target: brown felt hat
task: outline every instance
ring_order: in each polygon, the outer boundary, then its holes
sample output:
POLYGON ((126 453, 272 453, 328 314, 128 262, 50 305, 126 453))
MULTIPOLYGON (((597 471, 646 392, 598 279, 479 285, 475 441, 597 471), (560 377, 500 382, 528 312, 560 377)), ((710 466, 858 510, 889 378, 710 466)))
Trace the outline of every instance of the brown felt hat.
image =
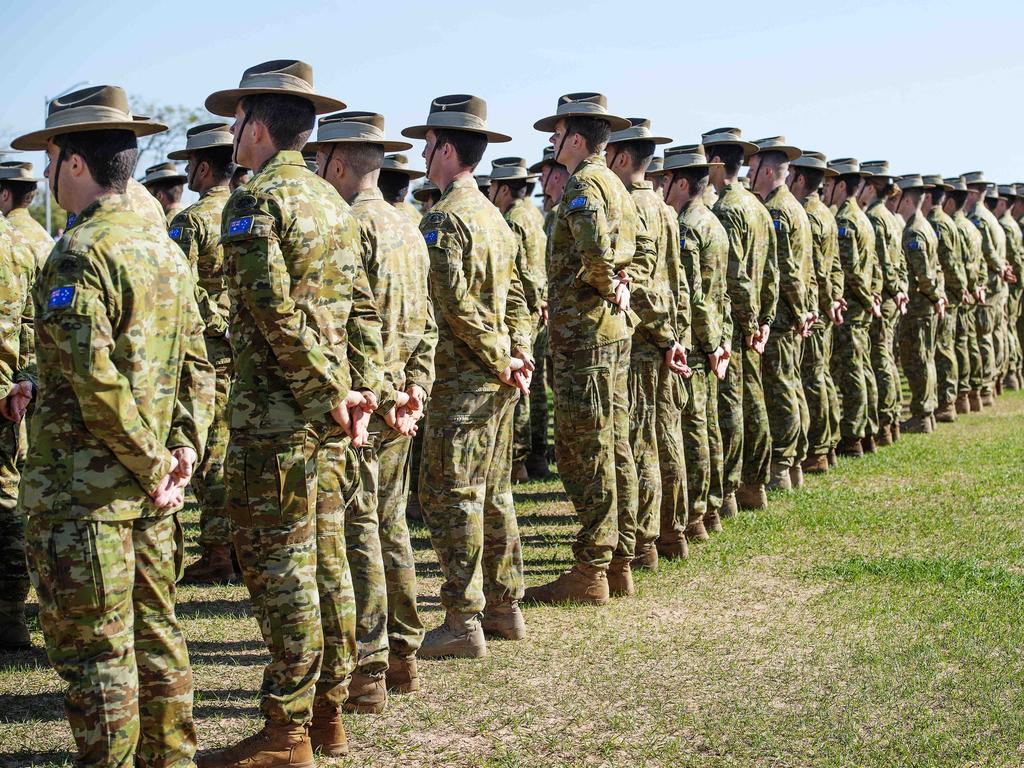
POLYGON ((973 171, 962 174, 961 177, 967 186, 977 185, 986 185, 988 183, 984 177, 983 171, 973 171))
POLYGON ((493 160, 490 178, 492 182, 503 181, 532 181, 538 179, 540 174, 530 173, 527 168, 525 159, 517 157, 504 157, 493 160))
POLYGON ((559 120, 574 117, 591 117, 607 121, 612 131, 620 131, 628 128, 632 125, 628 119, 609 114, 607 108, 607 99, 603 94, 592 92, 567 93, 559 98, 555 114, 541 119, 534 123, 534 128, 539 131, 552 132, 559 120))
POLYGON ((440 192, 439 188, 433 182, 428 179, 425 179, 419 188, 413 191, 412 194, 413 198, 420 202, 424 202, 433 192, 440 192))
POLYGON ((21 150, 45 150, 47 141, 56 136, 98 130, 123 130, 131 132, 140 137, 166 131, 168 126, 148 118, 132 116, 124 90, 117 86, 104 85, 90 87, 56 98, 49 103, 45 128, 16 137, 11 143, 12 147, 21 150))
POLYGON ((217 91, 206 98, 205 105, 207 110, 216 115, 233 117, 239 101, 247 96, 265 94, 297 96, 312 103, 317 115, 345 109, 345 102, 317 94, 314 89, 312 67, 307 63, 297 60, 273 60, 256 65, 244 71, 238 88, 217 91))
POLYGON ((329 144, 374 144, 382 147, 383 151, 388 152, 411 149, 413 144, 403 141, 386 140, 384 133, 384 118, 381 114, 363 111, 349 111, 323 117, 318 122, 316 139, 307 143, 306 148, 315 151, 322 150, 329 144))
MULTIPOLYGON (((703 145, 698 144, 694 145, 682 145, 666 149, 661 173, 668 173, 689 168, 709 168, 722 165, 722 163, 709 163, 707 159, 703 145)), ((651 173, 650 168, 647 173, 651 173)))
POLYGON ((873 177, 895 179, 896 175, 891 172, 889 162, 885 160, 875 160, 873 161, 865 161, 860 164, 861 170, 869 174, 873 177))
POLYGON ((457 94, 437 97, 431 103, 425 124, 408 127, 402 130, 401 134, 407 138, 425 139, 429 130, 463 131, 483 135, 492 143, 504 143, 512 140, 509 136, 490 130, 487 125, 487 107, 484 99, 469 94, 457 94))
POLYGON ((869 172, 864 170, 857 159, 853 158, 840 158, 832 160, 828 163, 828 167, 838 175, 847 175, 854 174, 867 178, 873 175, 869 172))
POLYGON ((671 144, 672 139, 653 135, 651 131, 651 120, 644 118, 628 118, 631 127, 612 133, 608 143, 612 144, 630 141, 649 141, 657 145, 671 144))
POLYGON ((943 179, 943 182, 947 185, 950 190, 955 191, 967 192, 968 190, 966 184, 961 177, 948 177, 943 179))
POLYGON ((229 129, 229 124, 223 122, 200 124, 189 129, 186 134, 186 148, 169 152, 167 158, 171 160, 187 160, 192 152, 207 149, 233 147, 233 137, 229 129))
POLYGON ((895 182, 900 190, 923 189, 931 188, 925 181, 920 174, 907 174, 899 177, 895 182))
POLYGON ((527 168, 530 173, 540 174, 545 166, 552 165, 550 166, 561 165, 554 160, 554 147, 549 145, 543 149, 542 156, 542 160, 537 162, 527 168))
POLYGON ((655 155, 651 160, 645 172, 645 175, 655 175, 661 173, 664 167, 664 158, 659 155, 655 155))
POLYGON ((836 176, 839 174, 829 167, 826 156, 822 153, 808 150, 803 152, 801 156, 795 160, 791 162, 791 167, 800 167, 817 169, 824 171, 826 178, 836 176))
POLYGON ((139 180, 141 184, 146 185, 159 181, 171 180, 183 183, 187 180, 187 176, 179 170, 173 162, 165 162, 147 168, 143 177, 139 180))
POLYGON ((797 148, 786 144, 785 136, 776 136, 755 140, 754 144, 758 147, 754 154, 773 152, 781 153, 790 161, 795 160, 801 156, 802 152, 797 148))
POLYGON ((998 185, 999 195, 1005 198, 1014 198, 1018 196, 1017 186, 1012 184, 1008 185, 998 185))
POLYGON ((950 190, 954 187, 944 181, 940 174, 927 174, 922 176, 923 181, 928 187, 935 188, 940 188, 944 190, 950 190))
POLYGON ((733 127, 724 127, 715 129, 703 134, 701 142, 706 151, 716 146, 723 145, 734 145, 742 147, 745 161, 758 151, 757 145, 743 139, 741 129, 733 127))
POLYGON ((403 154, 393 154, 385 156, 381 170, 394 172, 403 174, 409 177, 410 180, 420 178, 425 176, 425 172, 412 169, 408 166, 409 160, 407 156, 403 154))
POLYGON ((40 183, 42 179, 34 177, 32 173, 33 164, 29 162, 17 161, 5 161, 0 163, 0 181, 9 181, 33 183, 40 183))

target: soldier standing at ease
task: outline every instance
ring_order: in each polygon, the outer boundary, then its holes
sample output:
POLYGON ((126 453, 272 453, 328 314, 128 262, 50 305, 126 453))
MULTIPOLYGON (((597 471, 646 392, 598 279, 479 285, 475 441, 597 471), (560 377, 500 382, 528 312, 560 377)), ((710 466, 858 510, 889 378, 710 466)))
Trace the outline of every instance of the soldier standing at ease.
POLYGON ((545 603, 578 602, 605 605, 609 599, 608 570, 622 529, 632 527, 636 512, 636 471, 629 442, 628 379, 631 339, 629 285, 625 270, 634 257, 638 222, 636 208, 627 190, 601 157, 612 131, 630 127, 629 120, 608 114, 605 96, 597 93, 577 93, 561 96, 555 114, 535 122, 535 130, 552 132, 553 158, 570 172, 548 241, 550 335, 555 401, 555 452, 560 475, 582 525, 574 543, 575 566, 552 582, 527 589, 526 598, 545 603))
POLYGON ((4 215, 13 227, 29 245, 34 256, 37 269, 41 269, 54 245, 54 241, 43 227, 30 214, 29 207, 34 200, 38 183, 42 180, 32 176, 32 163, 17 161, 0 162, 0 214, 4 215))
POLYGON ((489 143, 509 142, 509 137, 486 128, 486 102, 473 95, 448 95, 433 99, 425 124, 404 129, 403 136, 427 141, 423 152, 428 176, 444 193, 420 224, 430 261, 430 291, 438 327, 438 337, 432 405, 427 415, 419 482, 420 503, 445 580, 441 590, 446 622, 427 633, 419 653, 421 658, 461 657, 478 658, 486 654, 485 632, 510 640, 525 638, 525 623, 518 603, 523 595, 523 560, 510 480, 513 411, 520 392, 528 393, 532 343, 531 324, 515 268, 517 241, 497 209, 482 195, 472 174, 489 143))
POLYGON ((168 226, 182 208, 181 199, 184 186, 187 180, 187 175, 180 172, 174 162, 165 162, 147 168, 144 177, 139 181, 159 203, 163 210, 168 226))
POLYGON ((425 175, 422 171, 411 169, 408 164, 408 157, 404 154, 391 154, 385 156, 379 175, 377 183, 382 193, 384 200, 406 215, 417 229, 422 217, 420 211, 412 204, 407 201, 411 181, 421 178, 425 175))
POLYGON ((201 320, 188 264, 160 226, 151 224, 124 205, 122 196, 138 157, 137 137, 165 129, 158 122, 133 120, 123 90, 99 85, 51 101, 45 128, 15 139, 17 149, 45 150, 50 164, 47 173, 55 200, 76 218, 45 264, 34 290, 38 370, 31 383, 21 382, 5 402, 6 413, 22 414, 32 393, 37 399, 20 503, 28 516, 26 539, 29 566, 40 603, 39 616, 51 664, 67 683, 66 709, 82 766, 162 765, 191 766, 197 740, 192 717, 192 677, 184 637, 174 614, 175 582, 183 555, 181 525, 174 513, 204 444, 213 406, 214 373, 205 359, 201 320))
MULTIPOLYGON (((1024 273, 1024 246, 1021 229, 1011 210, 1012 204, 1016 197, 1016 188, 1012 185, 1000 185, 991 189, 997 196, 993 205, 989 197, 986 202, 990 204, 990 209, 1004 231, 1006 243, 1006 260, 1017 275, 1024 273)), ((1008 361, 1002 384, 1005 389, 1018 389, 1021 385, 1018 375, 1022 362, 1021 346, 1017 334, 1017 327, 1021 312, 1022 285, 1018 282, 1009 284, 1007 302, 1007 337, 1008 361)))

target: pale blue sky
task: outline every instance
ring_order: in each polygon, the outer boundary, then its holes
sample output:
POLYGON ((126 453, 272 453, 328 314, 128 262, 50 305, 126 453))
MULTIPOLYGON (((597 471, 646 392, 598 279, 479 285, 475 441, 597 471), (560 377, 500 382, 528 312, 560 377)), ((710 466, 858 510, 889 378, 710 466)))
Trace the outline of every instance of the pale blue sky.
POLYGON ((534 120, 551 112, 560 93, 583 90, 604 91, 614 113, 652 118, 655 131, 689 144, 710 128, 735 124, 750 138, 781 134, 797 146, 839 156, 890 160, 895 171, 952 174, 979 168, 1000 182, 1024 181, 1024 152, 1020 139, 1024 115, 1024 3, 999 0, 969 3, 862 0, 851 2, 712 2, 703 4, 622 2, 405 3, 317 1, 290 4, 253 0, 243 4, 190 0, 146 4, 121 0, 47 3, 5 0, 5 98, 0 110, 0 130, 4 137, 41 126, 45 98, 80 80, 117 84, 142 99, 201 106, 210 91, 236 85, 244 67, 273 58, 300 58, 313 64, 317 90, 348 102, 349 108, 382 111, 391 135, 425 117, 432 96, 470 92, 488 100, 490 126, 514 136, 513 143, 491 147, 479 170, 488 170, 491 158, 513 153, 537 160, 547 137, 531 129, 534 120))

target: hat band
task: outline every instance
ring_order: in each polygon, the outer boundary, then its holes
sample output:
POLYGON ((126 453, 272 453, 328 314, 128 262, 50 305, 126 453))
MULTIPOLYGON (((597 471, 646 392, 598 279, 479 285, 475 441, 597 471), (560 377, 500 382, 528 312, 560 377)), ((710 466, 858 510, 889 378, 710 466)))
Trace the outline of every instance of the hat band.
POLYGON ((458 128, 484 131, 488 131, 485 121, 472 113, 460 112, 437 111, 429 114, 426 122, 427 126, 434 127, 460 129, 458 128))
POLYGON ((190 152, 208 148, 233 146, 233 137, 230 133, 224 132, 208 132, 191 137, 187 140, 185 151, 190 152))
POLYGON ((715 134, 702 135, 702 143, 706 146, 713 143, 727 143, 744 144, 748 143, 740 137, 734 134, 728 133, 719 133, 715 134))
POLYGON ((133 123, 133 117, 128 113, 116 108, 98 105, 87 105, 85 106, 67 108, 53 113, 47 117, 45 126, 46 130, 57 130, 61 128, 92 123, 133 123))
POLYGON ((688 167, 708 165, 708 161, 705 155, 693 154, 679 154, 665 158, 663 167, 663 171, 674 170, 688 167))
POLYGON ((612 134, 609 141, 612 143, 621 142, 629 140, 642 140, 654 137, 651 132, 647 127, 636 126, 612 134))
POLYGON ((608 117, 608 112, 602 105, 591 102, 570 102, 558 105, 556 112, 556 116, 568 115, 579 115, 586 114, 598 117, 608 117))
POLYGON ((490 177, 492 180, 503 180, 526 179, 529 175, 527 169, 519 166, 515 167, 493 168, 490 177))
POLYGON ((820 170, 829 170, 826 162, 813 158, 803 157, 791 163, 792 166, 813 168, 820 170))
POLYGON ((312 84, 301 78, 284 73, 264 73, 244 76, 239 86, 240 89, 274 89, 298 91, 312 95, 316 95, 312 84))
POLYGON ((316 141, 321 143, 325 142, 343 140, 352 140, 379 143, 384 143, 386 139, 382 131, 369 124, 353 122, 338 122, 320 125, 316 141))
POLYGON ((13 181, 36 182, 39 181, 28 173, 28 172, 23 169, 17 169, 12 171, 0 170, 0 180, 5 181, 13 181))

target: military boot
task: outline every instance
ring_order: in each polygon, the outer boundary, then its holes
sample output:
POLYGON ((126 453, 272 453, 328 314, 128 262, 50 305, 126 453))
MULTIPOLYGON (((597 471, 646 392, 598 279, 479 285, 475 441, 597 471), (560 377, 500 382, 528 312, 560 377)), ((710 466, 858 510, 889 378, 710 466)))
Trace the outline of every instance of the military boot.
POLYGON ((518 484, 529 481, 530 477, 525 464, 521 462, 516 462, 512 465, 511 476, 512 482, 518 484))
POLYGON ((478 613, 464 613, 448 610, 445 623, 427 633, 417 655, 425 659, 456 658, 483 658, 487 652, 485 638, 478 613))
POLYGON ((611 597, 630 597, 635 596, 635 591, 630 562, 631 558, 623 558, 615 557, 611 562, 607 575, 608 588, 611 597))
POLYGON ((488 602, 484 610, 481 623, 485 636, 514 641, 521 640, 526 637, 526 623, 519 606, 519 601, 510 599, 494 603, 488 602))
POLYGON ((8 605, 0 609, 0 652, 15 652, 29 649, 31 645, 31 640, 26 621, 23 605, 12 606, 8 605))
POLYGON ((804 483, 804 477, 802 467, 798 464, 794 464, 789 470, 791 487, 795 490, 803 487, 804 483))
MULTIPOLYGON (((735 516, 738 512, 738 507, 735 493, 729 493, 723 500, 722 506, 718 516, 722 519, 726 519, 735 516)), ((715 530, 708 522, 705 518, 705 526, 710 532, 715 530)))
POLYGON ((991 407, 995 405, 995 396, 992 392, 988 391, 983 391, 981 394, 981 404, 986 407, 991 407))
POLYGON ((413 520, 419 522, 423 522, 423 515, 421 506, 417 492, 413 491, 409 495, 407 499, 406 510, 406 518, 409 520, 413 520))
POLYGON ((967 392, 962 392, 957 395, 954 406, 957 414, 966 414, 970 412, 970 406, 968 394, 967 392))
POLYGON ((838 447, 830 449, 828 456, 828 462, 830 468, 835 468, 838 464, 838 447))
POLYGON ((398 695, 412 693, 421 690, 421 684, 418 672, 415 653, 407 656, 402 656, 392 653, 389 657, 389 665, 385 676, 387 688, 390 693, 398 695))
POLYGON ((836 449, 836 453, 841 456, 855 458, 859 458, 863 456, 863 447, 860 439, 856 438, 843 438, 836 449))
POLYGON ((586 563, 578 563, 548 584, 528 588, 525 592, 524 600, 548 604, 555 604, 572 602, 595 605, 606 605, 609 601, 609 588, 606 570, 586 563))
MULTIPOLYGON (((764 485, 741 482, 740 486, 736 492, 736 500, 737 506, 741 509, 765 509, 767 506, 767 497, 764 485)), ((787 471, 786 480, 788 485, 788 473, 787 471)))
POLYGON ((828 454, 820 454, 808 456, 801 465, 804 473, 809 474, 824 474, 828 472, 830 468, 830 464, 828 454))
POLYGON ((931 434, 933 430, 930 417, 927 415, 922 415, 918 416, 912 416, 901 424, 901 429, 906 432, 913 434, 931 434))
POLYGON ((968 393, 969 408, 972 413, 981 412, 983 407, 981 397, 979 390, 970 390, 968 393))
POLYGON ((895 420, 890 426, 890 432, 893 443, 897 443, 901 435, 900 426, 899 422, 895 420))
POLYGON ((996 376, 994 382, 994 395, 999 396, 1003 395, 1002 377, 996 376))
POLYGON ((658 551, 654 541, 637 541, 636 552, 631 565, 633 569, 641 569, 655 571, 658 569, 659 561, 658 551))
POLYGON ((861 438, 861 445, 864 454, 872 454, 876 452, 877 446, 873 435, 869 435, 861 438))
MULTIPOLYGON (((770 466, 770 472, 766 490, 779 491, 792 491, 792 486, 789 471, 790 467, 772 462, 770 466)), ((743 490, 741 485, 741 491, 743 490)))
POLYGON ((955 407, 952 403, 948 403, 941 406, 935 411, 933 415, 936 422, 945 423, 954 423, 957 419, 957 412, 955 407))
POLYGON ((215 584, 234 583, 239 580, 232 561, 230 545, 213 545, 204 547, 199 559, 184 569, 180 584, 215 584))
POLYGON ((531 453, 527 458, 525 463, 528 474, 531 479, 547 479, 551 474, 546 455, 542 454, 535 454, 531 453))
MULTIPOLYGON (((211 751, 197 757, 196 762, 197 768, 235 768, 240 765, 249 768, 314 768, 313 747, 305 725, 283 724, 267 722, 262 730, 230 747, 211 751)), ((327 751, 326 745, 323 753, 337 756, 347 754, 348 749, 339 709, 334 708, 334 712, 337 719, 337 725, 345 751, 327 751)), ((317 725, 317 711, 314 706, 314 721, 310 731, 317 725)))
POLYGON ((885 425, 880 427, 874 438, 876 447, 887 447, 893 445, 892 433, 890 425, 885 425))
POLYGON ((704 542, 710 540, 710 536, 708 532, 703 519, 687 525, 685 532, 686 537, 689 542, 704 542))
POLYGON ((1019 380, 1016 372, 1011 371, 1007 373, 1002 382, 1002 387, 1004 391, 1014 391, 1020 388, 1019 380))
POLYGON ((347 755, 349 751, 349 746, 346 732, 343 723, 341 710, 328 701, 319 699, 314 702, 313 717, 309 727, 309 740, 313 751, 331 757, 339 757, 347 755))
POLYGON ((930 425, 933 432, 937 430, 937 424, 936 419, 933 413, 928 415, 930 425))
POLYGON ((687 559, 689 554, 688 549, 688 545, 685 534, 673 534, 672 538, 659 538, 656 543, 657 550, 660 557, 669 560, 687 559))
MULTIPOLYGON (((717 533, 724 530, 722 523, 722 517, 724 517, 725 503, 723 503, 723 509, 720 511, 710 507, 706 511, 702 522, 705 529, 708 533, 717 533)), ((730 503, 730 516, 735 516, 737 509, 735 503, 735 496, 731 495, 727 501, 730 503)))
POLYGON ((384 673, 376 677, 357 671, 353 673, 349 686, 348 696, 343 706, 343 710, 348 713, 369 714, 382 714, 387 706, 387 692, 384 673))

